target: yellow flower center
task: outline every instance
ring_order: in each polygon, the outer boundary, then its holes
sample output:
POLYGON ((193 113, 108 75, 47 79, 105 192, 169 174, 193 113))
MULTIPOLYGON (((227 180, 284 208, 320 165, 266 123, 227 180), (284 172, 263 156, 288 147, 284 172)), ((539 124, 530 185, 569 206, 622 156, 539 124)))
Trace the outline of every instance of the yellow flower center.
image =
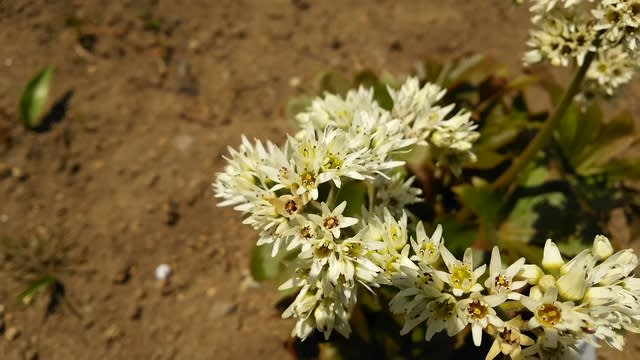
POLYGON ((300 176, 301 182, 301 184, 305 187, 312 187, 314 186, 316 181, 316 177, 314 173, 310 172, 305 172, 300 176))
POLYGON ((536 316, 541 323, 545 326, 555 326, 560 322, 561 318, 561 309, 556 306, 552 304, 543 304, 538 307, 536 312, 536 316))
POLYGON ((323 258, 327 257, 332 253, 332 249, 326 244, 324 244, 319 246, 314 249, 314 255, 318 257, 323 258))
POLYGON ((418 285, 421 285, 433 283, 433 276, 430 272, 426 271, 425 271, 420 274, 422 275, 418 277, 417 282, 418 285))
POLYGON ((500 290, 505 289, 505 290, 509 289, 510 285, 509 281, 504 275, 500 274, 495 277, 494 284, 494 288, 495 286, 496 290, 500 290))
POLYGON ((343 163, 343 160, 335 154, 331 153, 328 153, 323 160, 323 164, 325 168, 330 169, 340 169, 343 163))
POLYGON ((469 268, 466 264, 461 264, 463 265, 456 266, 452 272, 450 276, 451 286, 455 288, 461 289, 465 291, 469 290, 471 287, 472 279, 473 275, 469 268))
POLYGON ((290 215, 298 211, 298 206, 295 200, 291 199, 292 200, 287 201, 284 207, 285 211, 290 215))
POLYGON ((313 236, 311 228, 311 226, 307 225, 306 225, 300 229, 300 235, 304 238, 308 240, 312 238, 313 236))
POLYGON ((335 217, 328 217, 323 220, 323 226, 327 229, 329 230, 339 226, 339 220, 335 217))
POLYGON ((514 328, 505 327, 504 331, 499 332, 500 339, 504 342, 508 344, 515 344, 519 343, 519 330, 514 328))
POLYGON ((473 319, 474 320, 480 320, 486 317, 488 310, 487 306, 483 305, 479 300, 475 299, 467 306, 467 311, 469 318, 473 319))
POLYGON ((436 247, 432 242, 428 241, 422 244, 422 249, 421 247, 422 253, 422 255, 427 254, 430 256, 434 256, 436 252, 436 247))
POLYGON ((346 256, 353 258, 357 258, 361 254, 362 250, 362 248, 361 244, 355 243, 349 243, 345 245, 345 252, 346 256))
POLYGON ((436 306, 436 314, 437 318, 443 319, 447 319, 451 318, 454 313, 455 307, 455 302, 450 301, 450 299, 443 299, 445 300, 436 301, 435 308, 436 306))

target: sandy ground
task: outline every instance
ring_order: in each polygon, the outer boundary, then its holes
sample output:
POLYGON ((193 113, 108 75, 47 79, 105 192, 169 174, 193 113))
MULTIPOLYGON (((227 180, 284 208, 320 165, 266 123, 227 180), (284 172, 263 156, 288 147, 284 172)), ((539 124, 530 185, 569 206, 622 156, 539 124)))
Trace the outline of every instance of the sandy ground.
MULTIPOLYGON (((222 168, 227 145, 236 146, 241 134, 280 142, 289 128, 283 112, 286 101, 300 91, 289 84, 297 77, 305 85, 321 70, 334 69, 350 73, 365 68, 401 75, 410 71, 415 62, 428 56, 450 57, 471 52, 484 52, 500 58, 513 72, 518 71, 529 24, 526 8, 513 8, 508 0, 350 1, 272 0, 268 1, 186 0, 105 1, 91 0, 0 0, 0 236, 7 242, 18 243, 29 256, 23 263, 0 263, 0 303, 4 308, 5 335, 0 340, 0 359, 291 359, 285 347, 292 323, 278 318, 271 284, 257 287, 248 280, 248 253, 255 236, 231 209, 218 209, 209 187, 215 172, 222 168), (32 75, 47 64, 56 66, 52 97, 60 111, 49 131, 39 133, 24 130, 17 118, 17 104, 22 88, 32 75), (61 279, 67 299, 48 315, 46 296, 39 296, 28 306, 17 304, 15 298, 25 287, 24 279, 46 270, 61 279), (154 277, 154 270, 160 263, 168 263, 174 272, 168 283, 162 285, 154 277), (34 245, 37 237, 44 245, 34 245)), ((631 345, 625 354, 609 354, 610 359, 637 353, 631 345)), ((640 102, 627 101, 640 115, 640 102)), ((629 93, 640 90, 636 82, 629 93)))

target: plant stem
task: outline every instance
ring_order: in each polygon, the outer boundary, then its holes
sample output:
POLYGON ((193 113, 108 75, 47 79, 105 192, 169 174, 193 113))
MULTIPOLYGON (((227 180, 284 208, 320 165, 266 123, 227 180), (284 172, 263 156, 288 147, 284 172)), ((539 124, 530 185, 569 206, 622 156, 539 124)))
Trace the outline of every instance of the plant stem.
POLYGON ((589 51, 585 57, 583 63, 578 69, 573 78, 569 86, 563 95, 560 101, 554 110, 547 119, 540 130, 532 141, 528 145, 518 158, 516 158, 509 168, 503 173, 491 184, 491 188, 495 190, 501 189, 509 186, 533 159, 540 149, 547 144, 555 129, 564 116, 567 110, 572 103, 574 97, 579 91, 587 71, 595 56, 595 52, 589 51))

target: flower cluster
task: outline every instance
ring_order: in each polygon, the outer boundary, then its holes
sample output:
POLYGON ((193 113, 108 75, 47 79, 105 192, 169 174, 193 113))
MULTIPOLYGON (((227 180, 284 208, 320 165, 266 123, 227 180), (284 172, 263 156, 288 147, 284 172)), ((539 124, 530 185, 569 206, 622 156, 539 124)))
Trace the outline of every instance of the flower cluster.
POLYGON ((525 55, 524 60, 526 65, 548 60, 553 66, 566 66, 575 61, 578 65, 582 64, 588 52, 594 52, 595 60, 590 64, 586 77, 586 90, 603 92, 607 95, 613 95, 616 89, 629 82, 633 74, 640 66, 640 1, 636 0, 530 0, 534 26, 528 42, 530 49, 525 55))
MULTIPOLYGON (((373 91, 365 88, 349 91, 345 97, 330 95, 315 99, 307 109, 296 117, 300 130, 280 147, 269 142, 251 141, 244 137, 238 149, 229 149, 228 165, 217 177, 214 187, 220 206, 233 206, 259 234, 257 245, 271 247, 272 255, 282 263, 279 289, 297 295, 282 316, 297 319, 292 335, 304 339, 317 330, 328 339, 334 331, 346 336, 350 334, 349 314, 361 289, 372 291, 381 286, 398 289, 388 306, 392 312, 406 315, 401 333, 405 335, 424 322, 426 341, 443 330, 451 337, 469 328, 475 345, 480 346, 483 336, 494 338, 487 359, 503 354, 516 358, 529 356, 547 358, 549 354, 575 356, 578 343, 603 341, 618 349, 622 348, 624 331, 640 332, 640 279, 631 276, 639 260, 630 249, 614 253, 608 238, 598 235, 592 246, 565 263, 554 242, 547 240, 541 265, 526 264, 523 257, 505 267, 498 247, 493 248, 489 265, 481 265, 471 249, 466 250, 461 261, 444 246, 443 229, 439 224, 428 237, 425 225, 405 210, 406 205, 419 201, 420 189, 412 187, 413 178, 407 176, 403 159, 417 147, 426 147, 436 164, 450 166, 459 171, 462 163, 476 159, 470 148, 478 135, 467 111, 454 112, 454 105, 440 105, 445 92, 433 83, 420 86, 417 79, 409 79, 398 89, 388 89, 393 105, 390 110, 383 109, 374 99, 373 91)), ((547 1, 545 9, 554 9, 559 1, 547 1)), ((566 1, 565 6, 576 6, 581 1, 566 1)))
POLYGON ((487 276, 485 265, 475 267, 472 249, 467 249, 461 262, 447 250, 442 240, 442 230, 439 226, 431 237, 427 237, 420 223, 416 230, 416 239, 411 239, 412 256, 398 260, 400 271, 393 276, 392 282, 400 290, 391 301, 390 307, 393 312, 405 315, 405 323, 401 333, 406 334, 421 323, 426 323, 425 340, 430 340, 434 334, 444 330, 451 337, 470 326, 475 346, 481 345, 483 332, 493 337, 494 341, 486 357, 491 360, 501 353, 512 358, 529 357, 549 358, 549 354, 563 358, 578 358, 577 347, 580 342, 587 342, 597 346, 598 339, 618 349, 622 349, 624 331, 640 332, 640 279, 633 277, 631 273, 638 264, 638 257, 629 249, 614 254, 609 240, 601 235, 596 236, 592 249, 586 249, 568 262, 564 261, 555 243, 549 239, 545 245, 542 268, 519 259, 507 267, 503 265, 498 247, 493 247, 487 276))
POLYGON ((289 137, 282 148, 269 142, 251 141, 244 137, 238 150, 229 149, 228 165, 217 177, 214 187, 220 206, 232 205, 245 216, 244 223, 252 226, 259 234, 258 245, 272 246, 272 255, 286 260, 286 277, 279 289, 298 291, 296 298, 282 316, 298 319, 292 334, 304 339, 316 328, 328 338, 334 329, 347 337, 350 331, 348 310, 355 304, 358 286, 370 288, 391 282, 386 270, 406 243, 407 216, 403 212, 405 205, 419 201, 420 189, 411 187, 412 178, 408 179, 402 165, 404 156, 418 146, 427 147, 438 165, 448 165, 456 172, 464 162, 476 160, 470 148, 479 135, 467 111, 454 112, 453 105, 445 106, 438 105, 446 91, 431 83, 420 87, 417 79, 410 78, 398 89, 388 88, 394 105, 390 111, 383 109, 374 99, 373 90, 362 88, 350 91, 344 98, 329 94, 314 100, 307 110, 296 117, 301 130, 293 137, 289 137), (394 216, 402 218, 399 223, 394 216))

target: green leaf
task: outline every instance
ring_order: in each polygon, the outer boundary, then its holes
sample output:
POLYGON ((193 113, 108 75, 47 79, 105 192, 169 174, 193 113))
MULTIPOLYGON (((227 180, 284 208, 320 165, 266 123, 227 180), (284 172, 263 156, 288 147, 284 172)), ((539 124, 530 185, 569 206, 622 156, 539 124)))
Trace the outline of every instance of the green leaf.
POLYGON ((363 181, 349 181, 341 185, 335 204, 339 204, 346 200, 347 206, 344 211, 343 214, 347 216, 359 216, 361 213, 361 209, 367 199, 367 188, 363 181))
POLYGON ((577 126, 571 148, 571 152, 581 152, 591 144, 598 138, 603 120, 603 114, 599 105, 594 102, 586 109, 586 111, 580 114, 577 126))
POLYGON ((33 78, 29 82, 22 93, 19 106, 19 114, 24 125, 30 128, 36 128, 40 123, 40 116, 49 94, 51 81, 54 68, 51 66, 47 66, 33 78))
POLYGON ((640 157, 636 157, 634 158, 626 158, 612 161, 605 164, 603 166, 600 170, 608 175, 610 179, 615 180, 640 180, 640 157))
POLYGON ((318 74, 315 80, 315 88, 317 92, 321 94, 326 92, 342 96, 344 96, 347 92, 352 86, 348 79, 342 74, 337 72, 331 71, 327 71, 318 74))
POLYGON ((570 151, 575 138, 578 126, 579 119, 578 118, 579 110, 574 106, 569 106, 563 117, 557 127, 555 135, 558 141, 563 148, 570 151))
POLYGON ((23 303, 29 303, 33 298, 35 296, 46 289, 47 287, 51 286, 57 282, 57 278, 53 276, 49 275, 43 275, 32 282, 29 287, 18 296, 18 300, 23 303))
POLYGON ((489 225, 495 225, 498 220, 499 214, 502 204, 501 196, 495 192, 488 186, 479 186, 461 185, 453 188, 453 190, 459 197, 461 202, 474 211, 480 219, 489 225))
POLYGON ((474 149, 478 161, 465 165, 465 168, 475 169, 482 170, 488 170, 493 168, 497 166, 508 158, 506 155, 498 153, 489 149, 488 146, 479 146, 474 149))
POLYGON ((251 276, 258 281, 263 281, 271 279, 277 275, 279 271, 279 258, 271 256, 273 247, 272 244, 265 244, 258 246, 257 244, 253 246, 251 253, 250 266, 251 276))

